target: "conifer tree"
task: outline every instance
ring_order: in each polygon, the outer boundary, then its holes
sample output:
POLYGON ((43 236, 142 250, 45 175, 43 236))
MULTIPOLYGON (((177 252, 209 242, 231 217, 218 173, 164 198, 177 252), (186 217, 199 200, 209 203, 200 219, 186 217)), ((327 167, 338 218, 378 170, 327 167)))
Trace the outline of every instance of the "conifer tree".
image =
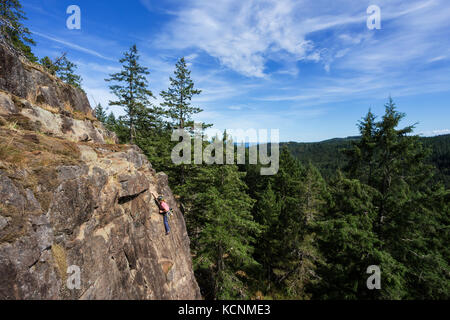
POLYGON ((326 190, 325 183, 316 169, 310 165, 305 169, 299 162, 291 156, 287 148, 283 148, 280 157, 280 169, 268 184, 266 189, 259 197, 256 207, 260 211, 255 213, 257 220, 263 224, 265 231, 258 242, 257 257, 263 262, 265 273, 269 275, 269 285, 273 283, 281 298, 289 298, 306 299, 311 296, 307 291, 307 287, 318 280, 315 270, 318 263, 322 260, 312 227, 315 221, 320 215, 323 208, 326 190))
POLYGON ((105 127, 109 130, 115 133, 119 141, 119 143, 124 144, 128 142, 128 135, 129 131, 125 121, 123 119, 120 115, 117 119, 112 111, 111 111, 109 115, 107 117, 105 121, 105 127))
POLYGON ((2 0, 0 3, 0 34, 17 49, 23 53, 30 61, 35 62, 38 60, 31 50, 30 45, 35 45, 34 41, 31 37, 31 32, 22 23, 22 21, 27 19, 23 10, 22 11, 22 6, 19 0, 2 0))
POLYGON ((124 144, 128 143, 129 133, 129 129, 127 125, 122 116, 119 116, 117 119, 112 111, 111 111, 109 115, 106 117, 105 124, 105 128, 115 133, 117 137, 120 144, 124 144))
POLYGON ((351 177, 358 178, 363 182, 370 185, 372 184, 372 177, 374 170, 374 148, 376 144, 375 139, 376 129, 375 116, 370 109, 362 121, 359 121, 358 126, 361 136, 360 140, 352 142, 352 148, 344 151, 349 159, 349 163, 346 168, 351 177))
MULTIPOLYGON (((171 128, 188 129, 192 135, 193 134, 194 123, 192 119, 192 116, 203 111, 201 108, 191 106, 191 101, 193 97, 200 94, 201 90, 194 88, 194 83, 190 76, 191 72, 188 68, 183 56, 176 64, 174 73, 174 77, 170 77, 170 85, 168 89, 160 93, 160 94, 164 101, 161 106, 170 120, 169 124, 171 128)), ((185 164, 181 164, 170 168, 172 176, 172 181, 177 185, 182 187, 188 178, 187 175, 193 173, 188 171, 185 164)), ((203 130, 212 125, 206 124, 202 124, 203 130)))
POLYGON ((50 74, 55 75, 57 70, 57 67, 53 62, 48 56, 45 56, 45 57, 39 60, 39 62, 42 66, 46 68, 46 69, 50 74))
POLYGON ((128 135, 130 143, 135 143, 136 131, 136 127, 137 123, 142 116, 152 115, 156 115, 160 112, 150 103, 150 98, 154 98, 153 94, 148 88, 148 82, 146 78, 149 73, 148 68, 144 67, 139 64, 139 57, 136 45, 133 45, 128 51, 124 53, 124 57, 118 61, 123 64, 120 72, 112 74, 106 81, 115 83, 109 87, 111 91, 118 99, 114 101, 110 101, 110 105, 117 105, 124 108, 126 115, 123 119, 128 127, 128 135))
POLYGON ((114 126, 116 125, 116 118, 113 112, 111 111, 109 115, 107 117, 105 121, 106 128, 112 131, 116 131, 114 130, 114 126))
POLYGON ((99 102, 96 107, 94 109, 94 114, 97 119, 98 120, 104 124, 106 124, 107 117, 108 117, 105 110, 99 102))
POLYGON ((313 289, 315 299, 403 299, 406 295, 406 290, 404 276, 406 271, 403 265, 396 260, 382 248, 383 243, 378 237, 374 229, 374 224, 377 218, 377 211, 374 200, 380 196, 376 190, 356 180, 346 179, 341 173, 333 180, 330 185, 331 196, 328 200, 326 213, 316 226, 321 251, 324 255, 325 261, 319 265, 318 271, 321 281, 313 289), (367 285, 367 278, 371 275, 366 273, 367 268, 372 265, 380 266, 382 274, 382 281, 381 290, 368 290, 367 285))
POLYGON ((45 67, 50 74, 58 76, 61 80, 77 88, 82 89, 81 86, 82 78, 74 72, 76 68, 77 70, 77 66, 67 58, 66 53, 63 53, 60 57, 56 58, 53 62, 47 55, 38 62, 45 67))
POLYGON ((254 209, 255 221, 259 223, 262 227, 262 231, 258 238, 255 254, 256 260, 260 262, 263 270, 258 280, 266 284, 264 289, 269 290, 273 279, 272 275, 274 263, 274 259, 277 253, 277 240, 279 237, 277 226, 281 211, 281 203, 278 201, 277 196, 272 187, 272 183, 269 179, 266 189, 259 194, 254 209))
POLYGON ((56 74, 60 79, 69 84, 82 90, 81 85, 82 80, 81 76, 80 76, 75 73, 75 69, 77 69, 78 68, 76 64, 70 61, 67 57, 65 53, 61 56, 62 57, 57 58, 55 63, 54 64, 56 67, 56 74))
POLYGON ((173 165, 171 159, 171 148, 175 145, 171 141, 171 132, 169 129, 168 125, 161 116, 163 113, 159 107, 153 107, 151 108, 140 108, 136 110, 135 133, 135 142, 144 152, 146 156, 150 159, 155 169, 165 171, 169 169, 169 174, 173 165))
POLYGON ((176 67, 174 73, 174 77, 170 77, 170 86, 166 91, 162 91, 160 94, 165 101, 160 105, 166 108, 167 114, 172 120, 172 126, 183 129, 187 127, 193 127, 192 116, 203 111, 201 108, 191 106, 191 101, 192 97, 201 93, 202 90, 194 89, 194 83, 190 76, 191 71, 189 71, 184 56, 176 63, 176 67))
POLYGON ((302 201, 302 212, 304 213, 305 225, 308 226, 312 224, 321 217, 321 216, 326 209, 326 204, 328 196, 329 196, 326 183, 319 171, 310 161, 306 166, 302 178, 302 185, 301 192, 299 196, 302 201))
MULTIPOLYGON (((443 204, 448 194, 442 187, 433 183, 433 169, 426 161, 430 153, 420 142, 418 136, 412 135, 414 125, 397 129, 401 120, 406 116, 402 113, 398 112, 391 98, 385 106, 385 113, 381 120, 375 124, 375 128, 369 154, 368 145, 361 145, 365 153, 371 155, 372 173, 370 182, 363 176, 357 176, 362 182, 367 181, 380 195, 373 201, 376 208, 376 218, 373 222, 374 231, 381 242, 383 251, 389 254, 405 268, 406 292, 408 298, 441 298, 449 296, 450 278, 448 272, 448 252, 446 247, 440 239, 449 239, 443 231, 448 225, 448 208, 443 204)), ((352 172, 363 172, 358 169, 352 172)))
POLYGON ((198 281, 204 289, 206 298, 222 299, 239 298, 248 298, 248 292, 246 285, 249 276, 248 271, 253 269, 257 264, 252 255, 255 238, 260 233, 260 225, 254 221, 251 212, 254 202, 247 194, 247 188, 242 179, 244 174, 239 171, 237 165, 202 165, 197 168, 195 176, 191 176, 185 186, 185 215, 189 230, 193 253, 195 254, 194 263, 198 281))
POLYGON ((291 156, 286 148, 283 148, 280 157, 280 167, 278 172, 274 178, 273 187, 280 205, 280 212, 278 220, 272 233, 274 238, 269 240, 272 244, 274 253, 271 260, 271 269, 278 287, 282 290, 285 295, 289 294, 285 289, 288 285, 289 280, 285 281, 294 273, 298 266, 300 244, 303 238, 302 229, 304 221, 304 217, 300 209, 300 192, 302 185, 301 179, 303 169, 299 161, 295 159, 291 156))
POLYGON ((424 298, 449 297, 450 279, 448 272, 448 260, 445 254, 445 247, 439 239, 444 235, 441 229, 446 220, 448 227, 448 213, 442 205, 446 195, 442 188, 432 184, 433 171, 432 166, 427 164, 426 160, 430 153, 420 142, 418 136, 411 135, 414 126, 397 129, 398 125, 405 115, 397 111, 392 99, 388 100, 384 117, 377 125, 376 170, 374 185, 381 194, 378 213, 378 232, 380 237, 385 243, 385 247, 393 256, 407 267, 407 277, 410 297, 424 298))
POLYGON ((217 299, 242 298, 248 297, 244 283, 247 276, 245 271, 257 263, 252 256, 254 236, 259 232, 259 225, 252 220, 251 209, 254 201, 245 193, 245 186, 241 179, 241 174, 237 171, 237 167, 233 165, 215 165, 203 168, 200 175, 190 183, 195 183, 195 189, 200 190, 195 194, 194 209, 191 214, 195 214, 204 223, 200 225, 198 237, 194 239, 196 257, 194 261, 197 269, 210 271, 213 279, 212 296, 217 299))

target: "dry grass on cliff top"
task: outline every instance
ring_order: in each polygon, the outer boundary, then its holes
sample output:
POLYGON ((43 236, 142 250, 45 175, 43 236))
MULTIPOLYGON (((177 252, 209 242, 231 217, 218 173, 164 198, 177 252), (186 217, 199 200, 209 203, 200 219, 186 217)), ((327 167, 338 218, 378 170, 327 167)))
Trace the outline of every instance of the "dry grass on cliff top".
POLYGON ((35 192, 35 195, 43 210, 47 210, 50 204, 53 190, 58 184, 56 171, 58 166, 63 165, 75 165, 80 163, 80 152, 76 143, 48 136, 31 131, 22 130, 16 128, 12 129, 9 124, 0 127, 0 169, 6 173, 25 188, 29 188, 35 192), (29 173, 25 176, 20 174, 21 170, 25 170, 29 173), (39 192, 36 192, 39 185, 40 187, 39 192))
POLYGON ((57 244, 53 244, 51 248, 53 258, 56 266, 61 278, 63 281, 63 283, 65 283, 67 279, 67 274, 66 272, 68 268, 67 261, 66 253, 63 247, 57 244))
POLYGON ((13 166, 13 167, 26 168, 56 166, 66 164, 74 164, 79 163, 80 155, 79 149, 77 148, 76 143, 56 138, 51 137, 31 131, 21 130, 16 128, 12 128, 10 122, 0 128, 0 161, 13 166))

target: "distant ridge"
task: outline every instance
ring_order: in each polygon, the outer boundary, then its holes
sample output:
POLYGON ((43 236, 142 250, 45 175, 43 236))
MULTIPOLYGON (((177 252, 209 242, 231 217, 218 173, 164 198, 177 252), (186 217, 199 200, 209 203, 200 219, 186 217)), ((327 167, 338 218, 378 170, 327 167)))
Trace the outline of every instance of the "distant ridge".
MULTIPOLYGON (((287 146, 292 155, 305 164, 311 161, 320 171, 324 178, 329 179, 334 176, 337 170, 343 168, 347 162, 342 150, 350 147, 352 142, 358 140, 361 136, 351 136, 344 138, 333 138, 318 142, 284 142, 280 143, 280 147, 287 146)), ((429 159, 430 163, 436 166, 437 169, 436 178, 444 183, 448 188, 450 185, 450 134, 446 134, 428 137, 419 137, 424 145, 432 149, 432 153, 429 159)))

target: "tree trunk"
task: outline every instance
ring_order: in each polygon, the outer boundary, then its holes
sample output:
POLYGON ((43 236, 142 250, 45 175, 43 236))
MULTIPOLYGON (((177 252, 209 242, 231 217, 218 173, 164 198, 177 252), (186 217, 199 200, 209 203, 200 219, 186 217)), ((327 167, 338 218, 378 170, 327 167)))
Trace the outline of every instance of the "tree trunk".
POLYGON ((133 135, 134 127, 134 123, 133 119, 134 115, 134 105, 133 88, 132 84, 133 80, 133 76, 134 75, 130 74, 129 80, 129 84, 130 104, 129 112, 130 124, 130 133, 129 131, 130 137, 130 144, 134 144, 134 139, 133 135))

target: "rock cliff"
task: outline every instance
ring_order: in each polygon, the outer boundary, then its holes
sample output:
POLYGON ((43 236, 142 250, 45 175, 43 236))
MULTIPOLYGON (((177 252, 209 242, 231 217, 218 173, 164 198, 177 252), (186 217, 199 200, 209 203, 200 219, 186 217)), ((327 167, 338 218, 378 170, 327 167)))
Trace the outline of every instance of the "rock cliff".
POLYGON ((117 144, 116 138, 95 119, 85 94, 53 77, 40 67, 25 60, 8 47, 0 44, 0 299, 202 299, 194 276, 185 222, 169 187, 165 173, 156 173, 147 159, 137 147, 117 144), (171 235, 165 236, 163 219, 150 193, 164 194, 175 213, 170 219, 171 235))

